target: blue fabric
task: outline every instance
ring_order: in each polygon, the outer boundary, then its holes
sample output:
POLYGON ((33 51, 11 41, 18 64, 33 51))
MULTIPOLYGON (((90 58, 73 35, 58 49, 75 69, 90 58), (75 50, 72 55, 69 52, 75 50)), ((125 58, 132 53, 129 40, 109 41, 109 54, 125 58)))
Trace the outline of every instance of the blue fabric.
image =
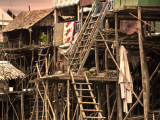
POLYGON ((53 7, 55 8, 59 8, 71 6, 76 5, 80 3, 80 0, 54 0, 54 4, 53 7))
POLYGON ((75 24, 75 35, 78 31, 79 33, 81 29, 81 21, 76 21, 75 24))

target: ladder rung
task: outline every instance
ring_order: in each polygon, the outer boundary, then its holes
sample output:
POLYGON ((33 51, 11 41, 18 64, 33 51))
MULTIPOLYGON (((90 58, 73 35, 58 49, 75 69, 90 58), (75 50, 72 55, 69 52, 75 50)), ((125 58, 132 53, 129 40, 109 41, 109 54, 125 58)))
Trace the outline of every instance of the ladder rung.
POLYGON ((99 13, 94 16, 91 17, 97 17, 101 14, 99 13))
POLYGON ((92 33, 83 33, 83 35, 90 35, 92 33))
POLYGON ((37 54, 40 56, 48 56, 45 54, 37 54))
POLYGON ((97 117, 91 116, 82 117, 85 119, 105 119, 107 117, 97 117))
POLYGON ((98 104, 100 103, 88 102, 82 102, 80 103, 78 104, 98 104))
POLYGON ((95 98, 97 97, 87 96, 79 96, 77 97, 82 97, 85 98, 83 97, 88 98, 95 98))
POLYGON ((41 59, 43 60, 34 61, 37 62, 44 61, 46 59, 41 59))
POLYGON ((77 84, 88 85, 92 85, 92 83, 71 83, 73 84, 77 84))
POLYGON ((73 60, 80 59, 80 57, 78 58, 70 58, 73 60))
POLYGON ((89 28, 86 29, 88 30, 93 29, 93 27, 89 27, 89 28))
POLYGON ((84 109, 81 111, 93 111, 102 112, 102 110, 89 109, 84 109))
POLYGON ((82 63, 74 63, 69 65, 72 65, 70 66, 76 65, 80 65, 82 63))
POLYGON ((94 22, 89 22, 89 24, 92 24, 98 22, 96 21, 92 21, 94 22))
POLYGON ((74 90, 81 91, 79 90, 86 91, 93 91, 93 89, 89 90, 91 89, 76 89, 74 90))

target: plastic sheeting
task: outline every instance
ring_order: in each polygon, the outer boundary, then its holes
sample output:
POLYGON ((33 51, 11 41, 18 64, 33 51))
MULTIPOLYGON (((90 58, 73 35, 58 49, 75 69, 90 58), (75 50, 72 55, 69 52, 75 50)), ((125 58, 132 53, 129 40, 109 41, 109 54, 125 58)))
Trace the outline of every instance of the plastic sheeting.
POLYGON ((71 6, 79 4, 79 1, 81 0, 54 0, 54 3, 53 7, 55 8, 59 8, 71 6))

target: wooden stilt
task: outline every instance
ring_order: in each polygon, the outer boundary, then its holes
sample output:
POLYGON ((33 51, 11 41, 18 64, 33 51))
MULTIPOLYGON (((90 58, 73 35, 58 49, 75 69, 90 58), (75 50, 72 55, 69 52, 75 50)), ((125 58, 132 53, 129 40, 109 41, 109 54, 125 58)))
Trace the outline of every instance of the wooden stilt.
POLYGON ((138 7, 138 29, 139 45, 140 55, 141 67, 142 79, 143 95, 144 112, 144 120, 148 120, 148 116, 149 104, 149 95, 150 97, 149 91, 150 87, 149 86, 149 77, 147 65, 145 56, 144 53, 145 55, 143 48, 143 44, 142 40, 143 40, 142 34, 142 30, 141 17, 141 7, 138 7))
MULTIPOLYGON (((83 116, 82 115, 82 111, 80 107, 80 109, 80 116, 83 116)), ((80 85, 80 89, 82 89, 82 85, 81 83, 80 85)), ((80 92, 80 96, 82 96, 82 90, 80 92)), ((84 118, 80 117, 80 120, 84 120, 82 119, 84 118)), ((80 97, 80 98, 82 102, 82 97, 80 97)))
MULTIPOLYGON (((120 94, 121 96, 120 90, 120 88, 117 81, 116 83, 116 88, 117 102, 117 112, 119 120, 122 120, 123 116, 122 118, 122 108, 121 99, 120 94)), ((115 33, 116 47, 116 59, 119 67, 120 62, 119 57, 119 48, 118 33, 118 17, 116 12, 115 17, 115 33)), ((119 73, 118 75, 119 71, 117 69, 117 76, 119 76, 119 73)))
MULTIPOLYGON (((36 90, 36 102, 35 100, 36 104, 36 120, 39 120, 39 101, 38 90, 36 90)), ((39 86, 39 83, 36 84, 39 86)))
POLYGON ((55 120, 58 120, 58 82, 56 82, 55 85, 54 94, 54 98, 55 102, 54 107, 55 111, 54 109, 55 113, 55 120))
POLYGON ((108 120, 110 120, 110 105, 109 92, 109 85, 106 85, 106 92, 107 102, 107 106, 108 116, 108 120))
MULTIPOLYGON (((3 104, 4 106, 4 101, 2 99, 2 110, 1 108, 2 112, 2 120, 3 120, 3 116, 4 118, 3 114, 4 115, 3 111, 4 113, 4 108, 3 104)), ((7 110, 7 112, 8 112, 8 111, 7 110)))
MULTIPOLYGON (((21 116, 22 120, 25 120, 24 113, 24 94, 22 92, 21 97, 21 116)), ((22 90, 23 90, 23 89, 22 88, 22 90)))
MULTIPOLYGON (((48 106, 47 99, 45 99, 45 116, 46 120, 48 120, 48 106)), ((46 87, 45 91, 47 91, 44 93, 48 95, 48 79, 46 82, 46 87)), ((45 96, 46 96, 46 95, 45 94, 45 96)))
POLYGON ((70 107, 69 102, 70 104, 69 100, 70 94, 69 92, 71 91, 69 90, 70 88, 70 84, 68 79, 67 81, 67 120, 70 120, 70 107))
POLYGON ((8 120, 8 98, 6 101, 6 112, 7 110, 6 116, 6 120, 8 120))
MULTIPOLYGON (((96 71, 98 74, 100 72, 99 67, 99 51, 98 47, 95 47, 95 59, 96 71)), ((95 45, 98 46, 98 42, 95 42, 95 45)))
POLYGON ((71 88, 72 92, 72 118, 73 120, 74 112, 73 114, 74 108, 74 88, 72 84, 71 88))
POLYGON ((64 83, 62 83, 61 92, 61 120, 62 120, 63 113, 63 109, 64 97, 64 83))

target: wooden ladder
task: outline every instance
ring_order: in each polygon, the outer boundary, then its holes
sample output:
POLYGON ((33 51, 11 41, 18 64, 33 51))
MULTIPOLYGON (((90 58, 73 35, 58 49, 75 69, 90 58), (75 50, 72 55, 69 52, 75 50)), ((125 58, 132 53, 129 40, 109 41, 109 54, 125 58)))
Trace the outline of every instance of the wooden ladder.
POLYGON ((78 38, 77 38, 76 42, 71 50, 70 59, 70 68, 79 74, 80 74, 81 70, 81 67, 82 69, 84 65, 88 56, 95 39, 98 33, 100 26, 101 26, 106 14, 105 13, 105 9, 107 5, 107 1, 101 10, 101 12, 97 14, 98 9, 100 9, 97 4, 94 7, 92 13, 91 11, 92 15, 89 15, 87 20, 86 20, 80 33, 79 34, 78 38))
POLYGON ((105 117, 103 117, 101 113, 102 111, 103 110, 99 110, 98 105, 98 103, 97 103, 91 88, 91 84, 93 83, 89 83, 88 77, 87 76, 85 72, 84 74, 86 81, 85 83, 81 83, 75 82, 74 77, 72 73, 73 72, 70 72, 72 80, 72 83, 77 97, 79 105, 80 105, 80 109, 82 114, 83 119, 87 120, 90 119, 105 119, 105 117), (86 116, 86 112, 95 113, 97 112, 98 114, 98 116, 94 116, 96 115, 93 116, 89 115, 90 116, 86 116), (92 102, 83 102, 83 98, 93 99, 92 100, 92 102), (86 87, 87 85, 88 89, 78 89, 77 87, 78 85, 82 85, 82 88, 86 87), (83 96, 83 91, 86 91, 84 92, 88 91, 90 95, 88 96, 83 96), (87 109, 84 109, 84 107, 88 105, 89 106, 95 106, 91 108, 93 109, 90 108, 90 109, 85 108, 87 109), (82 92, 82 96, 79 95, 80 90, 82 92))

